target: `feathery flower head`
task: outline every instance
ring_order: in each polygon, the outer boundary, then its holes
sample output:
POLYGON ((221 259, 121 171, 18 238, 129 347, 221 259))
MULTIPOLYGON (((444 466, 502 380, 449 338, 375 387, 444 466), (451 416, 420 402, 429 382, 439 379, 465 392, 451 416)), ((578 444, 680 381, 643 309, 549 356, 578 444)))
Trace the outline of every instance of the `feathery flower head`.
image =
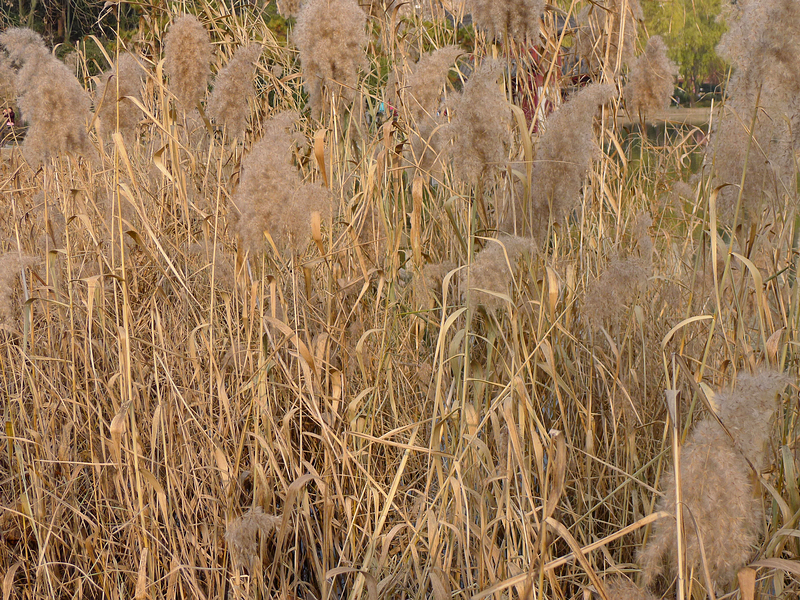
POLYGON ((504 38, 508 36, 522 43, 528 37, 532 39, 539 33, 539 21, 545 7, 545 0, 469 0, 468 5, 477 25, 486 30, 490 38, 504 38))
POLYGON ((118 63, 102 75, 96 94, 96 110, 101 130, 105 133, 112 133, 116 128, 118 118, 119 130, 125 135, 132 135, 140 119, 141 111, 128 97, 141 98, 141 87, 145 73, 133 55, 126 53, 119 56, 118 63))
POLYGON ((223 124, 227 127, 229 138, 235 138, 241 136, 245 131, 247 119, 249 113, 248 100, 254 96, 255 92, 253 81, 256 69, 255 63, 263 50, 259 44, 251 44, 237 49, 232 59, 217 75, 212 93, 208 103, 207 112, 217 123, 223 124))
POLYGON ((629 114, 634 117, 638 115, 648 115, 660 109, 666 108, 670 101, 674 88, 673 81, 678 72, 676 65, 668 58, 666 46, 660 36, 653 36, 648 41, 645 52, 637 58, 632 67, 624 91, 624 95, 629 114))
POLYGON ((473 184, 505 167, 506 159, 506 148, 510 142, 511 132, 511 109, 498 83, 503 68, 499 61, 486 61, 469 79, 462 94, 453 101, 453 117, 449 130, 454 142, 452 153, 456 177, 473 184))
POLYGON ((366 15, 355 0, 308 0, 300 9, 293 35, 294 41, 298 49, 303 70, 304 86, 309 96, 308 102, 314 114, 319 116, 327 105, 325 90, 331 95, 330 101, 337 102, 341 97, 348 105, 355 98, 358 74, 358 68, 367 63, 363 47, 366 43, 366 15))
POLYGON ((50 157, 64 151, 86 155, 91 151, 86 128, 89 120, 91 99, 67 66, 48 52, 41 37, 29 30, 20 28, 11 28, 0 34, 0 42, 14 65, 19 66, 15 82, 20 110, 30 125, 23 147, 26 159, 37 166, 50 157))
POLYGON ((195 15, 184 14, 176 18, 165 36, 165 59, 164 68, 170 80, 169 87, 185 110, 192 110, 205 95, 210 74, 210 63, 213 51, 208 32, 195 15))

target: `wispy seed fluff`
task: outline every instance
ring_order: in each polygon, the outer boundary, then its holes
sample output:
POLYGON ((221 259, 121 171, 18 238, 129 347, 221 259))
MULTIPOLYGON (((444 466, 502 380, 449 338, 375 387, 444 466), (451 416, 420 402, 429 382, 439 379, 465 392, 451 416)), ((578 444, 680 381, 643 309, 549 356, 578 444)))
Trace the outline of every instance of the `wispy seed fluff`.
POLYGON ((358 76, 358 68, 366 64, 364 46, 367 40, 366 31, 366 15, 355 0, 308 0, 302 7, 298 15, 293 37, 298 49, 303 70, 304 86, 309 96, 308 102, 315 115, 321 115, 329 101, 337 103, 341 97, 348 105, 355 99, 358 76), (326 98, 325 91, 331 96, 326 98))
POLYGON ((186 111, 192 110, 204 97, 210 75, 210 65, 213 49, 207 30, 195 16, 185 14, 176 18, 165 36, 165 71, 169 77, 169 88, 186 111))
MULTIPOLYGON (((759 473, 767 464, 767 445, 771 435, 773 417, 778 406, 777 395, 788 383, 788 378, 781 373, 766 371, 755 375, 739 374, 734 392, 720 392, 715 397, 716 412, 736 442, 738 449, 713 417, 707 417, 694 428, 681 450, 681 471, 687 568, 699 573, 703 572, 700 544, 701 537, 710 575, 715 585, 722 589, 734 582, 737 573, 750 559, 762 527, 763 513, 759 489, 755 488, 751 470, 746 458, 759 473)), ((676 520, 663 519, 657 522, 653 536, 639 558, 646 585, 650 585, 663 570, 663 561, 665 557, 672 573, 676 564, 676 520)), ((674 471, 665 475, 662 485, 666 495, 659 503, 658 509, 674 514, 676 510, 674 471)))
POLYGON ((264 513, 260 507, 256 507, 249 510, 229 524, 226 530, 225 537, 234 562, 239 567, 243 567, 249 570, 254 561, 258 560, 258 535, 265 536, 273 532, 280 524, 282 518, 264 513))
POLYGON ((498 83, 503 67, 498 61, 486 61, 469 79, 462 94, 454 100, 452 108, 454 116, 449 128, 453 143, 452 153, 455 175, 460 179, 474 184, 484 177, 490 176, 505 167, 507 157, 506 148, 510 142, 511 128, 511 109, 498 83))
POLYGON ((228 137, 232 139, 241 136, 245 130, 249 113, 248 100, 254 96, 255 92, 253 81, 256 69, 256 63, 261 53, 262 47, 257 44, 251 44, 237 49, 229 63, 219 72, 216 78, 213 90, 208 103, 207 112, 218 124, 226 125, 228 137))
POLYGON ((624 89, 624 96, 629 115, 635 116, 645 116, 667 107, 670 101, 674 88, 674 78, 678 72, 676 65, 668 58, 666 46, 660 36, 654 36, 649 39, 644 53, 636 59, 631 68, 627 83, 624 89))
POLYGON ((604 582, 604 586, 608 600, 657 600, 656 596, 646 590, 640 588, 628 579, 621 576, 616 576, 604 582))
POLYGON ((591 167, 592 159, 597 153, 593 130, 594 118, 599 108, 610 100, 616 93, 616 88, 610 84, 593 84, 574 95, 570 100, 549 117, 545 123, 545 131, 540 140, 532 172, 532 187, 526 215, 524 198, 518 198, 524 204, 512 212, 514 219, 509 215, 504 226, 505 230, 529 231, 535 236, 540 236, 546 231, 551 214, 554 222, 560 222, 578 205, 584 181, 591 167))
POLYGON ((0 327, 4 325, 9 325, 14 318, 16 305, 14 302, 14 292, 16 287, 15 283, 21 270, 35 263, 36 259, 29 256, 21 255, 16 252, 10 252, 0 256, 0 327))
POLYGON ((533 240, 514 236, 502 235, 498 239, 488 240, 485 247, 477 253, 473 261, 468 268, 462 271, 462 287, 469 290, 469 303, 474 309, 481 305, 489 312, 494 312, 504 307, 506 303, 498 294, 509 295, 509 289, 513 280, 513 275, 518 259, 535 251, 533 240))
MULTIPOLYGON (((447 46, 433 52, 423 55, 413 67, 401 92, 402 102, 406 112, 406 118, 409 122, 409 146, 405 152, 405 159, 409 164, 414 165, 427 174, 436 177, 441 167, 444 137, 443 126, 444 121, 440 114, 442 94, 445 88, 449 71, 459 55, 463 52, 458 46, 447 46)), ((390 80, 386 88, 392 87, 392 82, 397 80, 397 72, 390 80)), ((391 96, 393 90, 387 89, 387 96, 391 96)))
POLYGON ((132 97, 141 100, 141 88, 145 73, 133 55, 126 53, 119 56, 116 66, 103 73, 97 90, 95 103, 100 129, 104 134, 109 135, 117 129, 117 109, 119 130, 126 137, 133 135, 142 114, 140 110, 128 97, 132 97))
POLYGON ((763 0, 738 3, 728 11, 728 30, 717 47, 719 55, 734 64, 735 70, 728 87, 724 115, 718 119, 712 133, 706 161, 714 163, 715 185, 732 184, 721 189, 716 202, 721 221, 731 226, 740 191, 740 185, 746 156, 747 168, 744 186, 741 190, 742 204, 738 223, 756 220, 765 206, 771 203, 781 207, 785 196, 795 198, 796 186, 795 152, 800 145, 800 65, 796 58, 800 50, 800 3, 793 0, 763 0), (751 140, 750 126, 756 116, 751 140))
POLYGON ((239 212, 236 228, 247 248, 253 251, 265 250, 265 231, 270 234, 279 251, 290 250, 296 253, 303 251, 311 238, 311 222, 313 213, 317 212, 322 217, 329 217, 331 207, 329 192, 319 184, 303 184, 296 169, 291 163, 291 149, 296 141, 290 132, 297 119, 297 113, 285 112, 274 117, 265 123, 263 137, 243 160, 241 184, 232 198, 239 212))
POLYGON ((504 39, 507 35, 523 43, 526 37, 533 38, 539 33, 539 20, 544 10, 545 4, 544 0, 468 0, 468 6, 477 25, 486 31, 490 38, 504 39))
POLYGON ((34 165, 39 165, 50 157, 64 151, 87 155, 91 149, 86 130, 90 117, 91 98, 67 67, 48 51, 41 36, 28 29, 20 28, 11 28, 0 34, 0 43, 4 48, 12 64, 19 69, 15 81, 20 111, 30 124, 23 147, 26 159, 34 165))

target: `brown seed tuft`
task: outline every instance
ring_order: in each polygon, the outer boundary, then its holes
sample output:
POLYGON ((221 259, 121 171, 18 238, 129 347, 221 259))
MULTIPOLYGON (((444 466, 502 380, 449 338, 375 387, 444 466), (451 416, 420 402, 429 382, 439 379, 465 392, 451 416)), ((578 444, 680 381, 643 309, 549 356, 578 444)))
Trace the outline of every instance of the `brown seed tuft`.
POLYGON ((601 106, 609 101, 616 94, 616 88, 609 84, 593 84, 576 94, 545 121, 545 132, 541 137, 532 172, 532 190, 527 200, 522 193, 517 199, 521 204, 506 217, 503 227, 506 231, 529 232, 536 237, 540 237, 546 232, 551 214, 554 222, 560 222, 578 205, 584 180, 589 171, 593 158, 597 153, 593 130, 594 118, 601 106))
POLYGON ((653 36, 648 41, 645 52, 637 58, 632 67, 624 91, 624 96, 628 112, 632 117, 649 115, 668 106, 674 89, 674 78, 678 72, 676 65, 667 57, 667 48, 660 36, 653 36))
POLYGON ((225 534, 225 538, 235 564, 239 567, 243 567, 249 571, 254 562, 258 560, 258 539, 259 533, 262 539, 277 529, 281 521, 280 517, 267 514, 259 507, 250 509, 241 516, 233 520, 228 526, 225 534))
POLYGON ((248 100, 254 96, 255 92, 253 81, 256 69, 255 63, 259 58, 262 48, 257 44, 252 44, 237 49, 232 59, 219 73, 216 78, 214 87, 208 103, 207 113, 218 123, 226 126, 228 137, 232 139, 239 137, 245 132, 249 111, 248 100))
POLYGON ((506 148, 510 142, 510 134, 511 114, 509 105, 498 83, 498 78, 502 77, 502 65, 496 61, 486 61, 469 79, 462 94, 454 100, 452 109, 454 114, 449 130, 453 143, 452 156, 455 174, 461 180, 474 184, 483 178, 490 177, 505 167, 507 157, 506 148))
POLYGON ((141 117, 141 110, 127 97, 133 97, 141 100, 141 88, 145 73, 133 55, 127 53, 120 55, 116 66, 111 68, 102 75, 96 94, 96 110, 101 130, 104 134, 109 135, 115 131, 118 123, 120 132, 127 137, 132 136, 141 117))
POLYGON ((17 281, 20 271, 38 262, 35 257, 22 255, 16 252, 10 252, 0 256, 0 325, 9 325, 14 318, 18 306, 14 301, 15 282, 17 281))
POLYGON ((165 36, 165 58, 164 69, 170 79, 169 88, 186 111, 192 110, 204 97, 210 75, 210 63, 213 51, 208 32, 199 20, 193 15, 184 14, 176 18, 165 36))
POLYGON ((481 28, 485 30, 490 38, 501 39, 511 37, 522 43, 527 38, 534 39, 539 31, 539 21, 545 7, 545 0, 468 0, 468 6, 476 24, 481 28))
POLYGON ((308 0, 300 10, 293 36, 298 49, 303 70, 304 85, 309 97, 308 102, 315 116, 320 116, 331 101, 335 105, 341 100, 349 105, 355 99, 359 67, 367 64, 363 47, 367 40, 365 31, 366 16, 355 0, 308 0))
MULTIPOLYGON (((695 426, 681 450, 681 471, 687 567, 702 574, 701 538, 710 575, 715 585, 724 588, 734 582, 738 570, 746 564, 752 554, 760 532, 763 513, 759 490, 755 488, 749 461, 759 473, 767 464, 765 449, 772 430, 772 419, 778 405, 777 395, 790 381, 785 375, 770 370, 754 375, 739 374, 735 391, 718 393, 714 399, 719 417, 735 440, 735 445, 713 417, 708 417, 695 426)), ((663 570, 662 561, 665 557, 672 570, 676 561, 676 521, 664 519, 656 524, 653 537, 640 555, 645 584, 650 585, 663 570)), ((669 471, 661 483, 666 495, 659 503, 658 509, 674 514, 676 509, 674 472, 669 471)))
POLYGON ((66 65, 49 53, 40 36, 28 29, 12 28, 0 34, 0 43, 5 49, 13 65, 19 68, 15 81, 20 110, 30 125, 23 147, 26 159, 34 165, 39 165, 50 157, 65 151, 89 156, 91 149, 86 129, 90 116, 91 102, 89 96, 66 65))
POLYGON ((509 295, 509 288, 513 281, 513 274, 516 267, 517 260, 524 255, 535 252, 533 240, 514 236, 503 235, 497 239, 488 240, 486 246, 478 253, 467 269, 461 271, 462 283, 464 289, 468 288, 470 293, 469 300, 473 310, 482 305, 488 312, 494 312, 503 308, 506 304, 502 296, 509 295))

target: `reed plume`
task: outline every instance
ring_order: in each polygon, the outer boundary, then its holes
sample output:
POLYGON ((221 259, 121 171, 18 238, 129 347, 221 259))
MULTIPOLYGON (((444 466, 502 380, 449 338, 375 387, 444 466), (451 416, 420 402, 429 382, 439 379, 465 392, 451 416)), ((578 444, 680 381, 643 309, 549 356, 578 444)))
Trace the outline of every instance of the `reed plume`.
POLYGON ((505 167, 507 157, 506 149, 510 141, 510 128, 511 114, 509 105, 498 83, 498 79, 502 76, 502 65, 497 61, 486 61, 470 78, 464 88, 463 93, 454 99, 452 108, 454 116, 448 130, 453 141, 452 154, 455 176, 462 180, 474 184, 482 179, 490 177, 505 167))
POLYGON ((499 238, 487 241, 486 246, 477 254, 469 267, 461 272, 462 282, 463 287, 469 289, 469 302, 473 310, 482 305, 487 312, 495 312, 505 307, 505 300, 501 297, 509 295, 509 289, 512 283, 517 261, 524 255, 529 255, 535 251, 533 240, 509 235, 501 235, 499 238))
MULTIPOLYGON (((423 55, 413 67, 400 94, 410 125, 408 134, 410 143, 405 151, 405 159, 408 164, 415 166, 430 176, 438 178, 442 164, 445 120, 441 115, 442 94, 447 83, 448 72, 462 51, 458 46, 448 46, 423 55)), ((395 81, 399 78, 396 71, 387 84, 387 97, 391 98, 395 81)))
POLYGON ((666 46, 660 36, 654 36, 649 39, 644 53, 636 59, 631 68, 624 91, 624 96, 629 115, 638 115, 642 118, 668 106, 674 87, 673 81, 678 72, 676 65, 668 58, 666 46))
POLYGON ((22 255, 17 252, 8 252, 0 257, 0 326, 9 326, 15 316, 17 305, 14 301, 14 292, 16 287, 16 283, 20 271, 34 264, 36 260, 34 257, 22 255))
POLYGON ((366 15, 355 0, 308 0, 300 9, 293 35, 294 41, 298 49, 303 70, 304 87, 309 96, 308 103, 316 117, 321 115, 329 101, 336 105, 341 100, 350 105, 356 96, 359 67, 367 64, 363 47, 366 43, 366 15), (327 90, 329 97, 324 96, 327 90))
POLYGON ((716 51, 735 66, 735 70, 728 87, 724 116, 718 120, 711 135, 711 144, 707 152, 707 161, 713 161, 716 185, 731 184, 720 190, 717 200, 718 211, 723 221, 731 226, 741 196, 738 224, 758 220, 765 205, 779 203, 785 196, 794 197, 797 189, 795 160, 795 153, 800 143, 798 94, 800 90, 800 68, 795 57, 800 50, 800 7, 798 3, 786 0, 768 0, 763 2, 742 2, 727 10, 729 31, 722 37, 716 51))
POLYGON ((89 155, 91 148, 86 130, 89 121, 91 101, 88 94, 67 67, 48 51, 41 36, 28 29, 20 28, 11 28, 0 34, 0 42, 13 66, 18 69, 15 82, 20 110, 30 124, 23 146, 26 159, 34 165, 39 165, 50 157, 62 152, 89 155))
POLYGON ((100 79, 96 94, 96 113, 98 118, 100 130, 107 135, 114 132, 117 128, 126 137, 132 137, 142 114, 140 110, 128 97, 132 97, 141 101, 141 88, 145 73, 133 55, 126 53, 119 56, 117 64, 103 74, 100 79))
POLYGON ((468 5, 476 24, 487 32, 490 39, 503 39, 510 37, 520 42, 524 42, 526 38, 533 39, 539 34, 539 21, 545 7, 545 0, 469 0, 468 5))
POLYGON ((194 109, 205 95, 210 74, 210 62, 212 58, 213 48, 207 31, 200 21, 193 15, 185 14, 176 18, 165 36, 165 56, 164 69, 169 78, 169 88, 186 111, 194 109))
POLYGON ((282 518, 265 513, 259 506, 250 509, 242 515, 231 522, 228 526, 225 533, 225 539, 231 552, 234 563, 239 567, 249 570, 258 559, 258 535, 262 538, 271 533, 279 526, 282 518))
POLYGON ((264 234, 268 231, 280 252, 288 249, 296 253, 301 251, 307 244, 310 238, 312 214, 317 212, 324 217, 329 216, 331 205, 329 193, 322 186, 303 183, 296 168, 292 165, 290 152, 296 140, 290 132, 298 117, 296 113, 287 111, 272 118, 264 126, 262 139, 257 142, 243 161, 241 184, 234 195, 234 203, 239 212, 236 222, 236 228, 246 247, 253 251, 262 251, 266 248, 264 234))
POLYGON ((621 316, 629 309, 632 302, 646 289, 648 281, 652 273, 652 258, 653 246, 648 231, 653 222, 649 215, 643 214, 638 217, 633 227, 638 255, 633 254, 624 258, 612 257, 603 273, 588 286, 584 307, 584 313, 590 323, 598 328, 604 323, 618 322, 621 316))
POLYGON ((579 92, 547 119, 532 170, 532 188, 528 199, 521 193, 517 198, 518 205, 506 217, 502 228, 519 233, 527 231, 539 238, 546 232, 550 217, 555 222, 561 222, 578 205, 584 180, 591 168, 592 160, 598 153, 594 139, 593 128, 594 118, 599 108, 616 95, 616 88, 609 84, 592 84, 579 92))
POLYGON ((611 600, 657 600, 656 596, 646 590, 641 589, 637 585, 626 578, 621 576, 617 576, 605 581, 604 585, 607 597, 611 600))
POLYGON ((576 57, 585 61, 590 72, 594 73, 606 66, 616 74, 622 66, 633 61, 635 57, 635 42, 639 23, 643 20, 644 15, 638 0, 606 0, 605 5, 593 3, 579 12, 576 20, 578 27, 575 40, 575 51, 576 57))
MULTIPOLYGON (((751 466, 759 473, 767 464, 767 444, 771 436, 772 420, 778 405, 777 395, 788 383, 788 378, 781 373, 765 371, 755 375, 739 374, 734 391, 718 393, 714 399, 717 414, 732 436, 733 441, 713 417, 708 417, 695 426, 681 450, 681 473, 687 568, 703 573, 702 542, 707 566, 714 585, 724 588, 734 582, 737 571, 748 562, 758 538, 764 516, 759 488, 755 487, 751 466)), ((672 568, 676 562, 676 521, 663 519, 657 523, 653 536, 639 557, 643 572, 645 585, 650 585, 663 570, 663 558, 672 568)), ((674 471, 666 473, 662 485, 666 496, 659 502, 658 509, 674 514, 676 510, 675 483, 674 471)))
POLYGON ((255 94, 253 80, 256 70, 256 63, 261 53, 262 47, 257 44, 251 44, 237 49, 232 59, 217 75, 212 93, 208 103, 207 112, 216 122, 226 127, 229 138, 233 139, 241 136, 246 128, 249 111, 248 102, 255 94))

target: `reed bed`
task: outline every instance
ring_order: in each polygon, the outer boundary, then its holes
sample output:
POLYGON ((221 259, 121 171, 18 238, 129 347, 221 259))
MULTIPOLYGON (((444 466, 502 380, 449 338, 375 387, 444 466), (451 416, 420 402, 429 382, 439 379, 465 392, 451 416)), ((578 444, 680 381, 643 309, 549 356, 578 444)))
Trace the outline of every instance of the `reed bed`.
POLYGON ((310 0, 282 3, 290 34, 275 36, 265 7, 183 2, 144 18, 134 42, 119 39, 95 78, 81 52, 66 66, 29 30, 8 29, 1 34, 3 88, 31 125, 24 142, 2 149, 0 231, 0 390, 4 425, 0 458, 0 564, 4 600, 43 598, 541 599, 752 598, 795 598, 800 594, 798 452, 799 241, 793 67, 769 23, 782 22, 792 44, 800 41, 792 2, 741 3, 726 13, 732 31, 750 31, 748 51, 736 57, 726 106, 712 121, 709 146, 699 146, 697 127, 657 139, 621 130, 625 107, 635 123, 668 103, 674 69, 660 40, 647 41, 636 0, 599 2, 472 1, 447 18, 442 7, 310 0), (458 24, 465 11, 474 10, 475 29, 458 24), (705 152, 702 169, 691 173, 691 156, 705 152))

